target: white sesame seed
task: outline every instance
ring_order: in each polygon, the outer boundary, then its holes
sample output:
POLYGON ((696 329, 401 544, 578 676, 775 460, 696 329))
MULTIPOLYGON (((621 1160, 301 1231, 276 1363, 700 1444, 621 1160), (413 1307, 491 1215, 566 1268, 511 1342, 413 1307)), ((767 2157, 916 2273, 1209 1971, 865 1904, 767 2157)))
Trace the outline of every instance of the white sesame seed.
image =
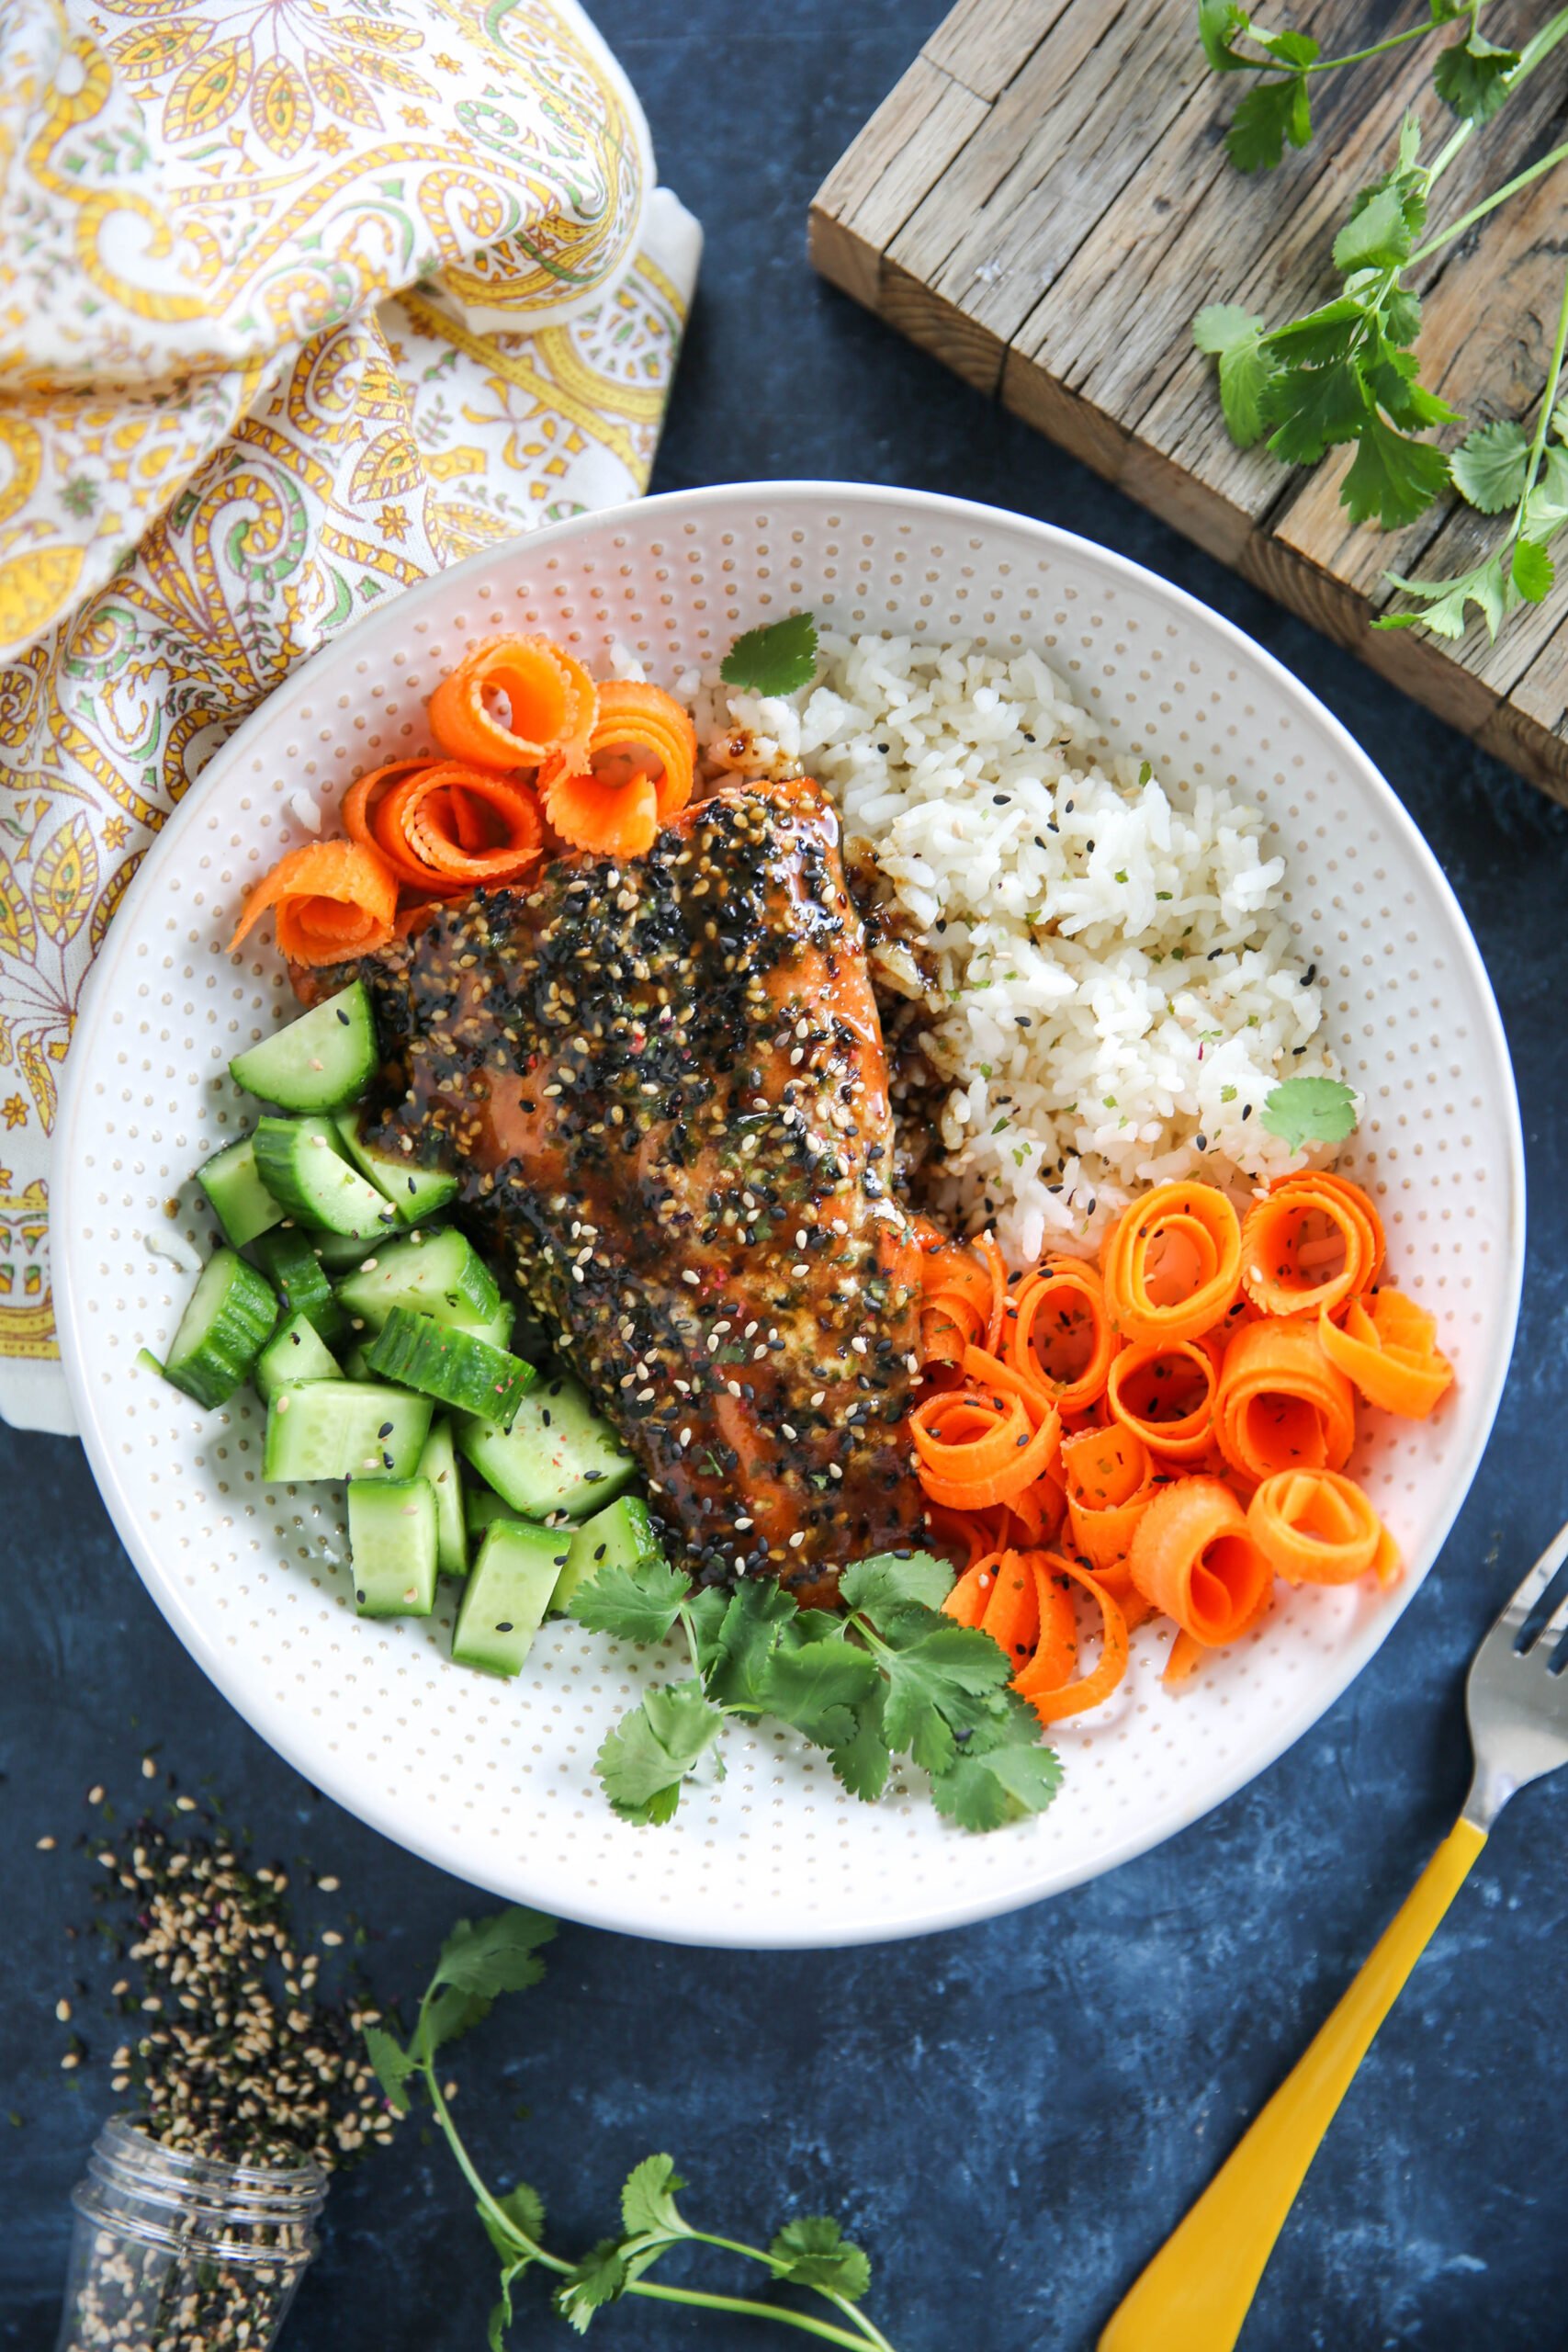
POLYGON ((789 1548, 797 1548, 803 1544, 806 1539, 806 1532, 802 1530, 797 1530, 787 1538, 789 1548))
POLYGON ((279 1415, 286 1413, 291 1407, 291 1399, 286 1393, 278 1395, 275 1400, 275 1408, 279 1415))
POLYGON ((47 1851, 54 1850, 56 1846, 55 1837, 46 1834, 36 1841, 37 1850, 47 1851))
POLYGON ((55 2005, 55 2016, 60 2022, 68 2022, 72 2015, 72 2006, 68 1998, 61 1997, 55 2005))
POLYGON ((682 1279, 686 1284, 695 1287, 700 1283, 700 1276, 694 1269, 687 1268, 682 1271, 682 1279))
POLYGON ((810 1401, 814 1408, 819 1408, 825 1403, 827 1391, 819 1389, 812 1394, 810 1401))

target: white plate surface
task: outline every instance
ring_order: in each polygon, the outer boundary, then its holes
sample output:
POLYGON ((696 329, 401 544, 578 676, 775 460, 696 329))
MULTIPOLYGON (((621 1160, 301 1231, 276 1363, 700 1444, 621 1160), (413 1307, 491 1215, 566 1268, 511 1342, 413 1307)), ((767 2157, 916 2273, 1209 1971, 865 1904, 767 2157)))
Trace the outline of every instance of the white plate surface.
POLYGON ((1373 1654, 1432 1562, 1475 1472, 1512 1349, 1524 1240, 1523 1167, 1517 1106, 1500 1021, 1474 944, 1430 853, 1362 752, 1309 693, 1234 628, 1160 580, 1068 534, 998 512, 912 492, 813 483, 689 492, 558 526, 414 588, 319 653, 218 752, 144 862, 102 950, 70 1060, 56 1161, 53 1253, 60 1330, 93 1469, 131 1559, 183 1642, 244 1717, 317 1785, 391 1838, 494 1893, 610 1928, 696 1944, 822 1945, 928 1931, 1024 1904, 1107 1869, 1182 1828, 1254 1776, 1319 1716, 1373 1654), (1369 1111, 1347 1163, 1379 1196, 1398 1282, 1438 1314, 1459 1383, 1429 1426, 1376 1421, 1358 1465, 1411 1563, 1401 1588, 1283 1594, 1262 1630, 1176 1693, 1158 1683, 1163 1636, 1142 1634, 1124 1689, 1089 1724, 1060 1728, 1066 1785, 1043 1818, 980 1838, 949 1829, 914 1786, 868 1808, 840 1792, 825 1762, 783 1729, 728 1736, 724 1784, 689 1792, 669 1827, 634 1830, 609 1814, 590 1769, 603 1732, 665 1662, 562 1623, 545 1630, 519 1682, 499 1683, 449 1663, 450 1588, 431 1622, 361 1623, 352 1611, 340 1495, 329 1487, 271 1489, 261 1481, 262 1410, 248 1396, 208 1416, 132 1362, 170 1337, 190 1280, 148 1249, 147 1236, 211 1237, 189 1171, 250 1120, 226 1061, 289 1014, 288 982, 270 947, 234 961, 223 950, 243 888, 303 833, 288 800, 301 786, 328 808, 362 767, 423 746, 423 697, 471 639, 510 624, 558 635, 603 673, 624 643, 662 681, 718 659, 738 629, 807 605, 835 626, 1041 646, 1116 746, 1150 756, 1168 777, 1243 784, 1289 860, 1290 918, 1326 982, 1335 1044, 1369 1111))

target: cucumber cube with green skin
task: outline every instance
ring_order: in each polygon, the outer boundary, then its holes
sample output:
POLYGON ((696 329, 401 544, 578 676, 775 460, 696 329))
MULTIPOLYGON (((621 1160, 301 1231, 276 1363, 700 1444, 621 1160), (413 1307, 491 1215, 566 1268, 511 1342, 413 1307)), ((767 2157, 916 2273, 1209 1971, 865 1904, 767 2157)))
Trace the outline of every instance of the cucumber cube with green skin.
POLYGON ((322 1113, 353 1100, 363 1092, 376 1069, 378 1057, 370 996, 362 982, 356 981, 231 1060, 231 1074, 243 1090, 285 1110, 299 1113, 322 1113))
POLYGON ((362 1111, 352 1105, 334 1114, 333 1122, 344 1149, 360 1170, 397 1209, 400 1223, 412 1227, 447 1204, 457 1193, 459 1178, 453 1172, 420 1165, 411 1154, 385 1149, 362 1139, 362 1111))
POLYGON ((434 1420, 417 1467, 417 1476, 430 1484, 435 1498, 438 1570, 441 1574, 458 1577, 468 1574, 469 1552, 463 1493, 449 1420, 441 1416, 434 1420))
POLYGON ((413 1477, 429 1432, 433 1411, 430 1400, 383 1385, 344 1378, 293 1385, 279 1389, 269 1402, 264 1453, 264 1478, 270 1483, 298 1483, 326 1479, 406 1479, 413 1477))
POLYGON ((358 1269, 340 1281, 336 1293, 344 1309, 372 1334, 378 1332, 395 1306, 403 1306, 456 1329, 471 1330, 488 1336, 502 1308, 495 1277, 463 1234, 446 1226, 426 1238, 411 1237, 379 1243, 358 1269))
POLYGON ((431 1614, 434 1604, 438 1562, 437 1506, 429 1482, 417 1476, 412 1479, 353 1480, 347 1486, 347 1507, 355 1605, 359 1615, 377 1618, 431 1614))
POLYGON ((496 1521, 527 1523, 490 1487, 469 1485, 465 1489, 463 1505, 466 1529, 471 1544, 480 1538, 496 1521))
POLYGON ((199 1275, 162 1366, 164 1377, 209 1410, 227 1402, 251 1373, 276 1319, 277 1299, 265 1278, 232 1250, 218 1249, 199 1275))
POLYGON ((323 1340, 330 1343, 342 1333, 347 1321, 324 1272, 311 1238, 290 1220, 257 1238, 255 1254, 282 1299, 285 1315, 302 1315, 323 1340))
POLYGON ((275 1394, 286 1385, 343 1378, 343 1370, 306 1317, 296 1313, 286 1319, 261 1351, 254 1371, 254 1383, 264 1402, 270 1402, 275 1394))
POLYGON ((561 1571, 550 1601, 550 1614, 570 1613, 571 1600, 580 1585, 594 1577, 604 1566, 631 1568, 649 1556, 666 1559, 647 1503, 639 1498, 625 1494, 581 1522, 574 1529, 567 1562, 561 1571))
POLYGON ((381 1193, 355 1169, 343 1152, 335 1127, 326 1117, 264 1118, 258 1122, 254 1137, 256 1164, 266 1187, 304 1224, 372 1243, 396 1223, 396 1211, 381 1193))
POLYGON ((453 1654, 455 1661, 500 1675, 514 1676, 521 1671, 569 1553, 568 1533, 515 1521, 499 1521, 487 1532, 466 1584, 454 1633, 453 1654))
POLYGON ((473 1334, 441 1324, 430 1316, 397 1306, 365 1353, 374 1374, 430 1396, 458 1411, 480 1414, 502 1429, 510 1428, 524 1396, 536 1379, 533 1367, 473 1334))
POLYGON ((578 1517, 613 1499, 635 1476, 636 1465, 608 1422, 596 1414, 578 1382, 562 1375, 540 1383, 523 1398, 508 1431, 487 1420, 467 1419, 456 1430, 458 1450, 511 1507, 524 1516, 539 1520, 560 1510, 578 1517))
POLYGON ((253 1136, 248 1136, 227 1146, 209 1159, 197 1171, 197 1180, 219 1220, 226 1240, 237 1250, 280 1223, 288 1212, 265 1187, 256 1168, 253 1136))

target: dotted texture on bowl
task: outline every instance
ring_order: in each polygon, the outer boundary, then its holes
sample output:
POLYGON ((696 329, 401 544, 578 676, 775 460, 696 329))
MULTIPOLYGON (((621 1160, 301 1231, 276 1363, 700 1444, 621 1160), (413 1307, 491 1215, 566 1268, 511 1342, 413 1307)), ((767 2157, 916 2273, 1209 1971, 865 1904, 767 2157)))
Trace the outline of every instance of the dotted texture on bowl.
POLYGON ((53 1248, 67 1356, 95 1468, 129 1552, 179 1634, 233 1703, 319 1786, 393 1837, 476 1883, 572 1917, 693 1943, 823 1943, 907 1932, 1013 1905, 1075 1882, 1182 1827, 1252 1774, 1317 1716, 1367 1659, 1434 1555, 1480 1455, 1511 1344, 1522 1234, 1516 1108, 1498 1023, 1472 944, 1429 858, 1380 778, 1316 703, 1235 633, 1145 573, 1045 527, 914 495, 786 487, 682 494, 483 555, 406 594, 314 659, 217 755, 149 858, 110 934, 70 1060, 53 1248), (1402 1589, 1285 1592, 1260 1630, 1177 1692, 1160 1686, 1164 1635, 1142 1633, 1123 1690, 1086 1725, 1060 1727, 1066 1787, 1044 1818, 985 1838, 953 1831, 902 1778, 877 1808, 847 1797, 822 1759, 781 1728, 728 1735, 723 1781, 689 1792, 668 1828, 633 1830, 609 1814, 591 1769, 604 1730, 671 1662, 559 1623, 546 1627, 517 1682, 491 1679, 450 1663, 451 1585, 430 1621, 364 1623, 354 1615, 340 1492, 263 1483, 261 1408, 248 1396, 209 1416, 133 1363, 170 1339, 191 1279, 148 1245, 178 1236, 205 1254, 214 1235, 191 1170, 252 1118, 225 1066, 293 1009, 271 948, 225 953, 241 892, 304 831, 293 800, 306 793, 327 813, 362 767, 426 748, 423 697, 470 641, 506 628, 547 630, 603 673, 626 646, 661 681, 716 662, 737 630, 807 605, 830 625, 1040 647, 1117 747, 1150 756, 1168 779, 1243 785, 1289 862, 1288 916, 1325 983, 1335 1045, 1368 1110, 1346 1164, 1378 1197, 1397 1282, 1438 1315, 1459 1387, 1428 1426, 1366 1415, 1358 1471, 1410 1563, 1402 1589))

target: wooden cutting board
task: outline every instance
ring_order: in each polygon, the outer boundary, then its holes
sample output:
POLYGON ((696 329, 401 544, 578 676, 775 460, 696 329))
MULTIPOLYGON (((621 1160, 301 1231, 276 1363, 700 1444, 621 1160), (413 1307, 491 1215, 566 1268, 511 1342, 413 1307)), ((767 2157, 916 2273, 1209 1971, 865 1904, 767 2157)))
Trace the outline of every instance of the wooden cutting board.
MULTIPOLYGON (((1262 451, 1239 452, 1225 435, 1212 368, 1190 345, 1190 319, 1206 301, 1235 300, 1278 324, 1337 290, 1329 247, 1356 189, 1388 167, 1403 114, 1419 116, 1431 153, 1453 122, 1430 89, 1430 41, 1314 81, 1316 138, 1274 174, 1247 179, 1227 160, 1221 139, 1244 81, 1209 74, 1189 0, 960 0, 819 190, 810 214, 810 254, 825 277, 1558 797, 1568 801, 1568 565, 1546 603, 1512 616, 1494 648, 1478 623, 1459 645, 1369 626, 1390 595, 1383 571, 1449 576, 1476 562, 1496 528, 1455 500, 1395 536, 1350 526, 1337 494, 1348 458, 1337 452, 1311 474, 1283 470, 1262 451)), ((1426 310, 1419 348, 1424 378, 1469 419, 1529 416, 1543 388, 1564 272, 1568 165, 1549 174, 1416 274, 1426 310)), ((1433 227, 1450 219, 1568 133, 1568 43, 1447 171, 1435 192, 1433 227)), ((1312 32, 1332 54, 1421 18, 1416 0, 1282 0, 1269 20, 1312 32)), ((1541 12, 1502 0, 1486 14, 1487 37, 1517 46, 1541 12)))

